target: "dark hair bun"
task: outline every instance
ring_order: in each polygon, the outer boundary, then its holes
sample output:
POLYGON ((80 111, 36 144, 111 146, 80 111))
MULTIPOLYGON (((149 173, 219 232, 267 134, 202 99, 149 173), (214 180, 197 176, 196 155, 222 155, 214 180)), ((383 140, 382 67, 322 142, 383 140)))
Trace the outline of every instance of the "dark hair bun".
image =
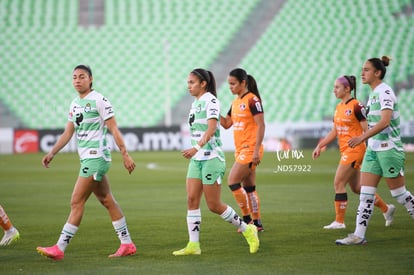
POLYGON ((382 62, 385 67, 387 67, 389 64, 391 60, 392 59, 388 56, 382 56, 381 59, 382 62))

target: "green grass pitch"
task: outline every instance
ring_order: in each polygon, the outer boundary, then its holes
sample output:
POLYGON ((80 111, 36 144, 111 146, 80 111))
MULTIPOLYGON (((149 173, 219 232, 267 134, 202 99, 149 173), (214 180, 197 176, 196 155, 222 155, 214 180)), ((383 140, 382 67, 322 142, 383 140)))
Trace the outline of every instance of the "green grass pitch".
MULTIPOLYGON (((367 233, 368 245, 350 247, 336 246, 333 241, 344 237, 354 229, 358 197, 348 189, 349 205, 346 217, 347 228, 343 230, 325 230, 321 228, 334 220, 333 197, 333 179, 339 156, 337 150, 328 150, 317 160, 312 160, 310 151, 303 151, 303 155, 291 153, 279 161, 275 152, 267 152, 257 171, 257 189, 261 199, 262 219, 266 231, 260 233, 261 245, 258 254, 249 254, 247 243, 234 227, 224 221, 218 216, 209 212, 203 199, 201 207, 202 211, 201 241, 202 255, 198 256, 176 257, 171 255, 172 251, 184 247, 187 243, 185 178, 188 161, 182 158, 180 152, 141 152, 131 153, 138 166, 131 176, 123 167, 119 153, 113 153, 113 162, 109 175, 114 196, 120 204, 126 216, 130 232, 138 250, 135 256, 113 259, 106 258, 118 248, 119 243, 106 211, 92 195, 86 206, 84 217, 79 230, 66 251, 64 261, 56 262, 41 256, 34 250, 38 246, 50 246, 56 242, 69 212, 69 203, 72 190, 79 168, 77 154, 59 153, 48 170, 41 166, 42 154, 17 155, 0 155, 0 202, 21 234, 21 240, 10 246, 0 248, 0 274, 340 274, 411 274, 414 269, 414 222, 402 206, 392 199, 384 180, 380 182, 379 193, 389 203, 395 204, 397 209, 393 226, 386 228, 381 212, 376 208, 367 233)), ((414 192, 414 153, 406 153, 406 177, 408 189, 414 192)), ((222 199, 240 213, 225 180, 222 189, 222 199)), ((232 153, 227 153, 227 173, 233 161, 232 153)))

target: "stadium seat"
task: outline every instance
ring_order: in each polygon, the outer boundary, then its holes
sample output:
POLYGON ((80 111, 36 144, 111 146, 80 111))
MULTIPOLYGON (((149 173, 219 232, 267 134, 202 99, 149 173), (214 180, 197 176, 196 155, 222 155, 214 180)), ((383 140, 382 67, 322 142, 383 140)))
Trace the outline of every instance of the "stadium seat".
MULTIPOLYGON (((280 12, 274 19, 267 30, 239 65, 255 76, 259 86, 266 88, 261 91, 264 103, 269 102, 275 102, 275 96, 269 89, 283 92, 282 105, 288 102, 288 99, 293 98, 298 102, 289 109, 290 115, 279 115, 285 110, 278 104, 267 104, 267 117, 281 119, 286 117, 291 121, 319 121, 332 116, 333 109, 337 101, 332 92, 333 81, 340 75, 352 74, 360 78, 360 72, 363 62, 368 58, 385 54, 395 56, 395 61, 390 65, 385 81, 393 86, 398 82, 406 80, 412 72, 405 73, 414 63, 413 17, 404 16, 394 17, 392 13, 401 10, 403 6, 409 4, 408 0, 394 1, 378 0, 360 1, 333 1, 328 4, 322 0, 316 1, 297 0, 286 2, 280 12), (316 110, 311 114, 303 110, 305 105, 320 106, 320 111, 316 110), (328 109, 323 105, 332 106, 328 109), (301 97, 307 101, 300 101, 301 97)), ((370 88, 362 85, 358 78, 358 98, 365 103, 370 88)), ((222 101, 226 104, 231 98, 223 97, 222 101)), ((220 90, 227 88, 221 86, 220 90)), ((411 108, 409 112, 414 113, 411 108)))
MULTIPOLYGON (((99 28, 78 26, 79 1, 65 0, 59 1, 49 0, 37 1, 15 0, 1 0, 0 4, 1 64, 2 69, 0 98, 22 121, 29 128, 49 128, 62 127, 62 120, 67 116, 67 106, 75 95, 70 80, 71 69, 79 63, 88 63, 92 68, 95 76, 94 87, 109 97, 116 110, 119 126, 154 126, 162 123, 165 112, 163 108, 165 91, 169 91, 172 105, 176 105, 186 92, 186 76, 195 67, 209 67, 260 1, 246 1, 241 6, 239 0, 220 1, 212 0, 199 1, 185 0, 133 1, 105 0, 105 24, 99 28), (50 110, 44 106, 57 106, 50 116, 50 110), (237 6, 238 16, 234 16, 233 9, 237 6)), ((389 53, 394 59, 388 70, 386 80, 392 87, 398 82, 407 82, 414 74, 414 17, 405 15, 400 11, 412 2, 408 0, 331 1, 328 5, 325 0, 287 0, 266 31, 239 64, 256 78, 264 103, 267 120, 279 122, 292 121, 319 121, 332 116, 333 109, 337 101, 332 92, 333 81, 341 74, 354 74, 359 78, 361 65, 366 58, 389 53)), ((234 97, 229 91, 227 83, 223 83, 219 88, 218 94, 226 113, 234 97)), ((369 87, 358 84, 358 97, 364 102, 369 92, 369 87)), ((402 102, 413 102, 412 91, 401 92, 402 102)), ((403 116, 414 120, 414 109, 406 107, 403 116)))

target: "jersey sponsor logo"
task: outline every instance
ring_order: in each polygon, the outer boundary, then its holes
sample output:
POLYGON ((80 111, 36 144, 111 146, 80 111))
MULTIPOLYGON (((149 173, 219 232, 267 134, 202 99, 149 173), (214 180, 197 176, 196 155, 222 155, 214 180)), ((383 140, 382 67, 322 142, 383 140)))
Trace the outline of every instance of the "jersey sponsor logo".
POLYGON ((191 127, 194 122, 195 120, 195 114, 193 113, 192 112, 189 116, 189 124, 191 127))
POLYGON ((83 115, 82 113, 78 113, 77 115, 76 113, 76 117, 75 122, 77 126, 80 126, 80 124, 83 120, 83 115))
POLYGON ((16 130, 14 133, 14 152, 17 153, 21 153, 38 152, 38 142, 39 136, 37 131, 33 130, 16 130))
POLYGON ((218 110, 213 108, 211 108, 210 110, 209 108, 210 116, 217 116, 218 112, 218 110))
POLYGON ((236 131, 243 131, 245 129, 245 125, 243 121, 238 121, 240 122, 235 122, 233 125, 233 130, 236 131))
POLYGON ((388 99, 384 99, 384 101, 383 102, 385 107, 392 107, 392 100, 388 99))
POLYGON ((112 106, 107 106, 108 107, 105 107, 106 112, 107 110, 107 114, 112 114, 113 113, 113 109, 112 106))
POLYGON ((348 131, 349 130, 349 126, 339 126, 339 125, 336 127, 338 131, 348 131))

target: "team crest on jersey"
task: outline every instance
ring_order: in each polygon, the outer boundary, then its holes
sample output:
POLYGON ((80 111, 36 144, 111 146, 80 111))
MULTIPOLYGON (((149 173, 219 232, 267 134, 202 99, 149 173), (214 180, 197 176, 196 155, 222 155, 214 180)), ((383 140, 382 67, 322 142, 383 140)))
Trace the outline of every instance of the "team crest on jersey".
POLYGON ((84 112, 90 112, 91 110, 91 104, 89 103, 87 103, 84 108, 84 112))
POLYGON ((369 105, 372 105, 379 102, 379 99, 375 96, 373 96, 369 102, 369 105))
POLYGON ((243 103, 239 105, 239 109, 242 111, 244 111, 246 109, 246 105, 243 103))
POLYGON ((350 116, 352 114, 352 110, 348 109, 346 111, 345 109, 345 114, 346 116, 350 116))
POLYGON ((199 104, 196 109, 196 111, 198 114, 201 110, 201 104, 199 104))

